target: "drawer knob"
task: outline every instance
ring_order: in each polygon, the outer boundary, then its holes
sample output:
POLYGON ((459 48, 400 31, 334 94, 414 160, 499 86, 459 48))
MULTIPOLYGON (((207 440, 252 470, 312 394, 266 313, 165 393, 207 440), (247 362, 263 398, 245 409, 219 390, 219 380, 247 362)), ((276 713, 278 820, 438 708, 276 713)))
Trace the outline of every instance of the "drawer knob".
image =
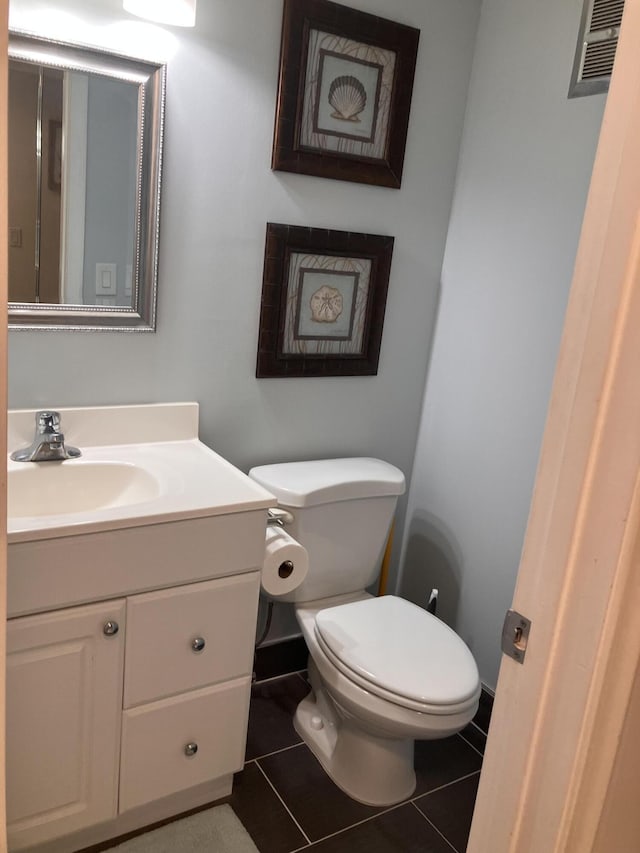
POLYGON ((105 623, 103 627, 103 633, 107 636, 113 636, 117 634, 119 630, 119 626, 117 622, 109 620, 105 623))
POLYGON ((197 637, 192 640, 191 646, 193 651, 197 653, 202 651, 205 647, 205 639, 201 637, 197 637))
POLYGON ((186 744, 184 748, 184 752, 186 756, 192 756, 196 754, 198 750, 198 746, 196 742, 191 742, 186 744))

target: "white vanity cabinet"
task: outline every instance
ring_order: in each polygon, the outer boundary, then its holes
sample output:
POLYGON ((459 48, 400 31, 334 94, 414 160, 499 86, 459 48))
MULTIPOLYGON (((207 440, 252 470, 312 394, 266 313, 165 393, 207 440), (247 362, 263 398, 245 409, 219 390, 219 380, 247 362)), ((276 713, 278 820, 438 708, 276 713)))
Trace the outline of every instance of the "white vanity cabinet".
MULTIPOLYGON (((82 449, 82 457, 36 465, 8 460, 7 681, 7 809, 9 849, 41 853, 67 853, 95 845, 230 795, 234 773, 243 767, 261 568, 264 559, 266 510, 276 502, 272 495, 198 440, 198 405, 192 403, 59 410, 67 442, 82 449)), ((26 447, 33 438, 34 411, 9 412, 9 447, 26 447)))
POLYGON ((116 835, 120 816, 215 780, 228 779, 243 766, 249 703, 260 576, 256 570, 244 573, 47 613, 9 619, 7 634, 7 798, 9 850, 21 850, 113 820, 116 835))
POLYGON ((10 620, 7 624, 7 716, 6 724, 7 816, 10 849, 18 849, 104 821, 116 815, 118 798, 118 759, 121 723, 124 650, 125 601, 121 599, 10 620))

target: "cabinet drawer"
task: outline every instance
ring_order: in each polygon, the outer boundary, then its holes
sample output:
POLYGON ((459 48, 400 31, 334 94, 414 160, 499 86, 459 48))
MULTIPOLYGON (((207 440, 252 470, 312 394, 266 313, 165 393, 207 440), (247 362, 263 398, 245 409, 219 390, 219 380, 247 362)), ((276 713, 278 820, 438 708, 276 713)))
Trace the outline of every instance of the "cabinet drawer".
POLYGON ((259 584, 259 572, 245 574, 131 597, 127 601, 127 640, 125 670, 124 708, 249 674, 252 666, 259 584))
POLYGON ((243 766, 250 688, 250 677, 203 689, 125 711, 123 717, 120 789, 120 812, 237 771, 243 766), (188 744, 197 744, 197 752, 188 756, 188 744))

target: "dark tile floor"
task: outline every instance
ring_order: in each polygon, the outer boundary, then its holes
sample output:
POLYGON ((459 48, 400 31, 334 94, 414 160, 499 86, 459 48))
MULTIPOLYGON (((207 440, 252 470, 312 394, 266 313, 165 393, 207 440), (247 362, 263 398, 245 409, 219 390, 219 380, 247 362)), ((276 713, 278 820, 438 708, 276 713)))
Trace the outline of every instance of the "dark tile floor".
POLYGON ((296 706, 309 689, 303 674, 295 674, 256 683, 253 688, 245 769, 236 776, 230 803, 261 853, 290 853, 301 850, 325 853, 465 853, 480 772, 485 734, 473 723, 461 734, 443 740, 417 743, 415 760, 418 787, 410 800, 391 808, 370 807, 353 801, 332 783, 293 729, 292 719, 296 706))

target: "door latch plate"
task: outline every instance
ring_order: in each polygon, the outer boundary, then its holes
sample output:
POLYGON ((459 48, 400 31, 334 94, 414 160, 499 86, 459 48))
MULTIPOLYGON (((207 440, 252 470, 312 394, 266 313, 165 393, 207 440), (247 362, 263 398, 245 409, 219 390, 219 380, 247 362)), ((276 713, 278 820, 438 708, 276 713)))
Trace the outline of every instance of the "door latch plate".
POLYGON ((503 626, 501 646, 503 652, 515 660, 520 663, 524 662, 530 629, 531 627, 531 621, 516 611, 508 610, 506 614, 503 626))

